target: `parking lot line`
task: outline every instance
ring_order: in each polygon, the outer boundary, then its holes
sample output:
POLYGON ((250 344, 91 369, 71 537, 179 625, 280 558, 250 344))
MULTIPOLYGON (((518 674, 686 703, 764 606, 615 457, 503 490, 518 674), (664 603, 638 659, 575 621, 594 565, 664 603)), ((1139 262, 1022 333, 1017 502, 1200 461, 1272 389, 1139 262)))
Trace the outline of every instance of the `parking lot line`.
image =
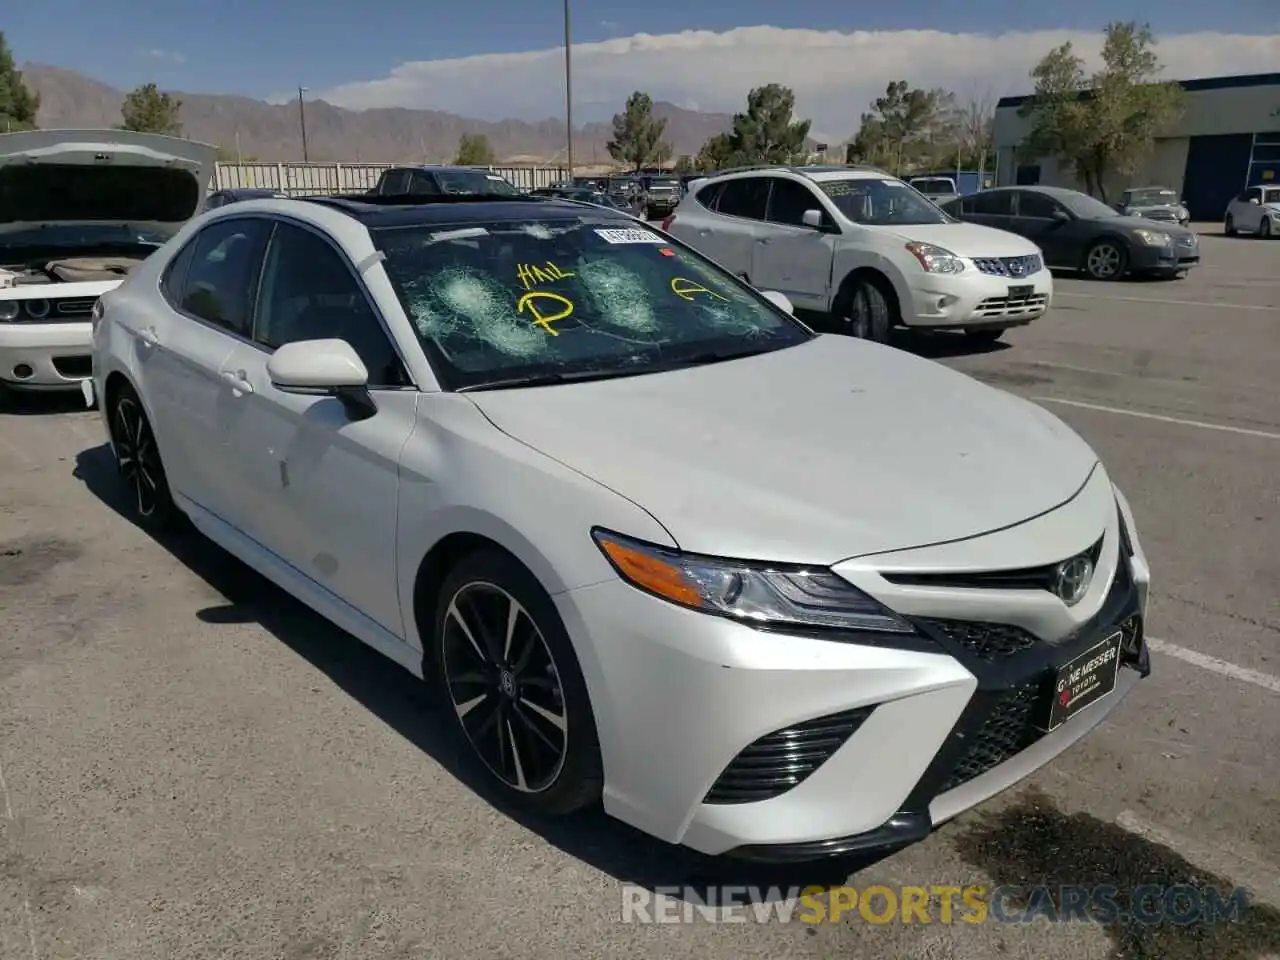
POLYGON ((1221 659, 1153 637, 1147 637, 1148 648, 1153 652, 1163 654, 1230 678, 1255 685, 1274 693, 1280 694, 1280 677, 1243 667, 1221 659))
POLYGON ((1272 440, 1280 440, 1280 433, 1193 420, 1090 403, 1086 402, 1052 397, 1036 396, 1031 398, 1038 402, 1051 403, 1147 419, 1179 425, 1226 432, 1272 440))
MULTIPOLYGON (((24 895, 23 900, 24 924, 32 960, 38 960, 38 951, 33 917, 29 897, 24 895)), ((16 819, 7 782, 4 776, 3 766, 0 762, 0 796, 3 800, 5 819, 12 824, 16 819)))
POLYGON ((1280 307, 1250 304, 1241 304, 1225 302, 1198 301, 1164 298, 1154 298, 1115 296, 1105 296, 1081 294, 1058 290, 1054 294, 1055 298, 1062 297, 1101 301, 1109 301, 1217 308, 1269 312, 1280 312, 1280 307))

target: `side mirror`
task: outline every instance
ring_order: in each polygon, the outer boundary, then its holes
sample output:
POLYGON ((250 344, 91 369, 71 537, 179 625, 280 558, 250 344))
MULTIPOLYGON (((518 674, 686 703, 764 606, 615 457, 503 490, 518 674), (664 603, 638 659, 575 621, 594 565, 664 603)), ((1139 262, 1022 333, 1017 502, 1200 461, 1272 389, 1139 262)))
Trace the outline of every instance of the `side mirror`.
POLYGON ((282 392, 301 395, 337 397, 354 419, 365 419, 377 412, 367 388, 368 371, 352 347, 343 339, 326 339, 292 342, 279 347, 267 362, 267 371, 273 385, 282 392))
POLYGON ((816 229, 822 229, 823 225, 823 216, 821 211, 816 209, 810 209, 804 211, 802 215, 802 222, 805 226, 816 229))
POLYGON ((1253 197, 1248 201, 1254 205, 1260 205, 1260 201, 1257 197, 1253 197))
POLYGON ((776 291, 760 291, 760 295, 788 314, 794 316, 794 307, 788 297, 781 293, 776 291))
POLYGON ((1063 222, 1070 220, 1069 214, 1065 211, 1059 208, 1055 208, 1052 214, 1052 220, 1063 222))

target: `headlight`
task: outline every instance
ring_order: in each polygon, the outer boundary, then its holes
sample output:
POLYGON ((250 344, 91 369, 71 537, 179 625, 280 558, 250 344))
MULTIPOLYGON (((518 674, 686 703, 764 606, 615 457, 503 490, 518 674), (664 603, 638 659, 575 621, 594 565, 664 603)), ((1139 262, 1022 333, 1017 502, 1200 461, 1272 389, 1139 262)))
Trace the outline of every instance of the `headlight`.
POLYGON ((637 588, 684 607, 766 628, 804 627, 832 630, 901 634, 915 634, 911 624, 827 569, 774 566, 690 555, 596 529, 592 537, 621 578, 637 588))
POLYGON ((20 310, 20 301, 14 300, 4 300, 0 302, 0 322, 9 322, 16 319, 20 310))
POLYGON ((1134 231, 1144 244, 1151 246, 1169 246, 1172 242, 1172 238, 1168 233, 1143 229, 1134 231))
POLYGON ((910 242, 905 245, 906 250, 916 258, 924 270, 931 273, 950 274, 962 272, 965 268, 964 262, 952 252, 938 246, 921 242, 910 242))

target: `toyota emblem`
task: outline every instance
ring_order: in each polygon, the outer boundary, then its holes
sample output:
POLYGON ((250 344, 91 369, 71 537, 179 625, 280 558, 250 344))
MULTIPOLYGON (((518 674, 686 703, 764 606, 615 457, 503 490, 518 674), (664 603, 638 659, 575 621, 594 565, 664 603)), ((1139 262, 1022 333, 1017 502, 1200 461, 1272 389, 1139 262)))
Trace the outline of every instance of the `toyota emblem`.
POLYGON ((1094 570, 1093 562, 1087 556, 1077 556, 1058 565, 1055 571, 1053 584, 1054 592, 1067 606, 1073 606, 1081 600, 1088 591, 1094 570))

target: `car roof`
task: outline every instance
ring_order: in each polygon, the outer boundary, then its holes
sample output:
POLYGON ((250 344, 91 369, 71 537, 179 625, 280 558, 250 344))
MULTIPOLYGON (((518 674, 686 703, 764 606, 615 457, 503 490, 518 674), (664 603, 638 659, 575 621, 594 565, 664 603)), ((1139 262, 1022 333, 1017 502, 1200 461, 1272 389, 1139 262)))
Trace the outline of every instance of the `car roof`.
POLYGON ((372 229, 442 223, 473 223, 477 224, 511 222, 530 219, 571 221, 588 212, 594 217, 603 217, 629 224, 633 222, 632 218, 619 211, 567 199, 529 196, 497 197, 470 195, 435 197, 378 197, 359 195, 347 196, 306 197, 301 199, 342 212, 372 229))
POLYGON ((982 193, 1005 192, 1017 190, 1037 193, 1053 197, 1070 197, 1082 195, 1081 191, 1060 187, 1041 185, 1007 185, 982 191, 982 193))
POLYGON ((712 172, 704 176, 708 180, 741 175, 790 173, 818 182, 855 178, 877 178, 893 176, 882 169, 870 165, 856 164, 839 165, 835 164, 796 165, 782 164, 760 164, 728 169, 712 172))

